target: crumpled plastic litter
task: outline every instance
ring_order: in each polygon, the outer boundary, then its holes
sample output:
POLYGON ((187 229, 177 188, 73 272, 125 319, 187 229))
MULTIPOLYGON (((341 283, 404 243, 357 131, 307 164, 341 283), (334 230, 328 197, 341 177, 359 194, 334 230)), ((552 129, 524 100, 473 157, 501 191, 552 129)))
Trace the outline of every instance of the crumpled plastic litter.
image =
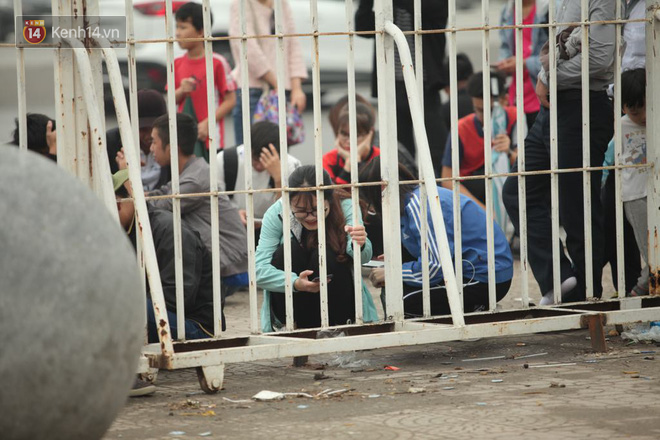
POLYGON ((355 352, 351 352, 338 355, 328 362, 328 366, 354 369, 359 368, 370 367, 370 362, 366 359, 358 359, 355 352))
POLYGON ((660 327, 656 326, 652 326, 650 327, 642 325, 631 329, 621 334, 621 339, 629 339, 635 342, 645 341, 649 341, 660 342, 660 327))

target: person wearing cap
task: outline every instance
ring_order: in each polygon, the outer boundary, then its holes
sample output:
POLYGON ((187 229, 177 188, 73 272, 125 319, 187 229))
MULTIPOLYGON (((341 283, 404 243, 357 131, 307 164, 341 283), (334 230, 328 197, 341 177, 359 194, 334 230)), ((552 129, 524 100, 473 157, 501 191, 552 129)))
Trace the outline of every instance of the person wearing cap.
MULTIPOLYGON (((212 256, 204 244, 199 233, 182 222, 181 233, 185 319, 185 339, 200 339, 212 336, 213 326, 213 299, 212 256)), ((172 212, 147 205, 156 256, 172 337, 179 338, 176 315, 176 289, 173 216, 172 212)), ((127 168, 113 174, 113 182, 120 222, 134 247, 136 246, 135 206, 132 199, 123 200, 133 196, 127 168)), ((148 339, 150 343, 158 342, 157 328, 152 303, 147 299, 147 321, 148 339)), ((223 330, 226 328, 224 314, 222 316, 223 330)))
MULTIPOLYGON (((167 113, 167 107, 163 95, 158 91, 151 89, 144 89, 137 92, 138 107, 140 152, 142 165, 141 172, 143 185, 145 190, 151 190, 167 183, 170 179, 171 174, 168 168, 162 169, 155 159, 154 154, 150 152, 151 140, 151 133, 153 122, 159 117, 167 113)), ((111 173, 116 173, 119 169, 116 159, 117 154, 123 147, 121 140, 119 128, 114 128, 107 131, 106 135, 108 156, 111 173)))

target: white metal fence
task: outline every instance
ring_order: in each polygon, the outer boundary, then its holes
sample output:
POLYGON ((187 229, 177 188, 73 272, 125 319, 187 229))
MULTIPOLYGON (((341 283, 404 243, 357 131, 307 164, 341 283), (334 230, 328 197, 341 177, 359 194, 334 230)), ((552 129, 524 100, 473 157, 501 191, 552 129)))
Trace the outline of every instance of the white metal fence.
MULTIPOLYGON (((547 27, 550 41, 555 41, 557 30, 557 4, 550 0, 548 25, 523 25, 522 0, 515 0, 515 26, 491 23, 489 0, 482 0, 482 28, 456 28, 456 0, 449 0, 447 29, 422 29, 422 0, 414 0, 415 67, 404 34, 393 22, 392 2, 381 0, 375 2, 376 29, 372 32, 354 32, 354 3, 345 2, 346 27, 330 33, 318 32, 317 0, 309 0, 312 33, 284 34, 282 0, 274 0, 275 35, 247 35, 246 0, 240 0, 241 56, 235 62, 240 63, 245 151, 245 191, 218 191, 216 153, 219 147, 218 130, 210 129, 210 193, 181 195, 179 186, 174 87, 174 20, 171 0, 166 0, 167 102, 169 108, 176 266, 176 290, 178 342, 171 337, 147 210, 148 199, 142 190, 139 164, 135 45, 163 42, 134 40, 132 1, 126 0, 125 10, 128 24, 129 103, 125 99, 116 55, 112 49, 88 50, 71 42, 71 48, 55 48, 55 74, 58 163, 94 189, 116 217, 107 160, 101 74, 103 62, 107 67, 122 141, 127 156, 141 238, 137 242, 149 283, 161 344, 145 345, 139 372, 154 374, 159 369, 198 367, 203 388, 211 393, 222 388, 223 363, 474 338, 591 327, 593 337, 604 344, 601 325, 660 319, 660 301, 655 297, 626 298, 623 249, 622 169, 632 167, 621 163, 621 31, 623 24, 621 2, 616 2, 616 19, 596 23, 589 20, 589 0, 581 0, 582 20, 570 24, 581 27, 582 60, 589 59, 591 25, 608 25, 616 28, 614 93, 616 154, 614 167, 591 167, 589 152, 589 63, 582 63, 583 168, 561 170, 558 162, 557 105, 550 105, 550 170, 526 171, 524 130, 517 133, 517 173, 493 173, 490 148, 484 148, 487 219, 489 311, 464 314, 462 308, 462 278, 462 261, 460 201, 459 167, 452 167, 454 256, 450 252, 423 116, 422 34, 445 33, 450 67, 451 143, 458 146, 457 37, 466 32, 481 32, 483 52, 484 144, 489 146, 492 139, 490 77, 492 32, 505 28, 514 30, 516 43, 522 47, 523 29, 547 27), (353 217, 357 218, 360 208, 358 176, 354 41, 358 34, 375 34, 378 77, 379 129, 380 133, 383 217, 387 314, 377 323, 363 324, 361 262, 358 248, 353 262, 356 318, 353 325, 341 326, 344 338, 316 339, 316 329, 294 329, 290 241, 285 239, 286 331, 267 334, 260 332, 258 287, 256 281, 253 194, 265 191, 252 189, 247 46, 250 38, 277 38, 277 84, 284 84, 286 38, 312 38, 312 79, 314 125, 308 128, 314 138, 317 187, 307 189, 316 192, 319 224, 321 329, 328 328, 328 292, 323 188, 319 39, 344 35, 346 42, 350 129, 351 189, 353 217), (422 219, 430 211, 452 316, 433 317, 431 311, 428 252, 423 252, 423 318, 404 320, 400 226, 399 186, 394 81, 394 50, 399 53, 414 126, 420 176, 422 219), (213 264, 214 338, 198 341, 185 341, 180 199, 187 197, 209 197, 211 201, 213 264), (247 194, 250 334, 236 338, 226 338, 222 333, 220 260, 218 194, 247 194), (492 194, 493 178, 517 175, 520 210, 520 276, 521 310, 496 310, 493 201, 492 194), (584 176, 583 211, 586 242, 586 302, 561 305, 559 197, 559 174, 579 171, 584 176), (526 214, 526 177, 543 174, 551 177, 552 245, 555 307, 531 307, 528 248, 526 214), (594 301, 590 174, 605 169, 614 170, 616 181, 617 262, 618 299, 594 301)), ((660 2, 646 1, 647 88, 647 127, 648 207, 650 294, 660 294, 660 210, 660 177, 657 168, 660 158, 660 55, 660 2)), ((27 146, 24 53, 16 48, 20 147, 27 146)), ((203 0, 207 90, 213 91, 212 42, 230 38, 211 36, 210 13, 212 0, 203 0)), ((98 14, 98 0, 52 0, 54 15, 98 14)), ((286 130, 280 129, 282 194, 287 195, 289 174, 286 130)), ((550 103, 557 103, 556 53, 550 49, 550 103)), ((289 198, 282 196, 284 232, 291 230, 289 198)), ((524 120, 522 87, 518 87, 516 100, 518 121, 524 120)), ((516 83, 523 83, 523 56, 516 54, 516 83)), ((209 92, 209 127, 216 127, 214 100, 209 92)), ((421 249, 428 249, 426 232, 429 225, 423 221, 421 249)), ((285 109, 280 105, 279 126, 286 127, 285 109)), ((14 0, 15 14, 21 15, 21 0, 14 0)), ((458 148, 453 149, 452 164, 459 164, 458 148)), ((283 86, 277 89, 280 102, 286 100, 283 86)))

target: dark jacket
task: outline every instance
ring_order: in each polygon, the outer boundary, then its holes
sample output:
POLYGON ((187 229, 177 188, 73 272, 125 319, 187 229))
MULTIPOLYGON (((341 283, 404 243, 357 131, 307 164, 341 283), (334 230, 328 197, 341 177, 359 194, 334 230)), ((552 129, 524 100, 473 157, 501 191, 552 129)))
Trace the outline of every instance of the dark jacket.
MULTIPOLYGON (((183 264, 183 279, 185 318, 193 320, 200 324, 209 332, 213 332, 213 292, 212 269, 212 257, 201 239, 200 234, 182 222, 181 227, 183 264)), ((176 293, 173 215, 167 210, 148 208, 155 249, 166 306, 169 311, 176 313, 176 293)), ((136 242, 135 227, 129 236, 134 246, 136 242)))
MULTIPOLYGON (((427 34, 422 36, 423 56, 423 62, 425 73, 425 91, 438 91, 447 85, 448 80, 443 69, 443 63, 445 56, 445 34, 427 34)), ((448 16, 448 0, 422 0, 422 30, 445 29, 448 16)), ((375 31, 375 16, 373 10, 374 0, 361 0, 355 15, 355 25, 356 31, 375 31)), ((393 0, 393 7, 406 9, 414 15, 414 0, 393 0)), ((372 96, 377 96, 376 58, 374 53, 374 61, 372 73, 372 96)), ((362 36, 373 39, 374 35, 364 35, 362 36)))

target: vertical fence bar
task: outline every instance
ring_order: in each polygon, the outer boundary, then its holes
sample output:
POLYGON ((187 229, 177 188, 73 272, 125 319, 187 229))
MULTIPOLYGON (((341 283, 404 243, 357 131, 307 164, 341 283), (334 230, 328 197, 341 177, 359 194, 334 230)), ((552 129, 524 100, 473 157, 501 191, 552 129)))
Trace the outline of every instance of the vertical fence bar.
MULTIPOLYGON (((275 10, 275 30, 277 37, 276 70, 277 78, 278 106, 280 145, 282 193, 283 219, 285 266, 285 284, 286 330, 293 330, 294 326, 293 303, 293 287, 291 281, 291 241, 288 234, 291 229, 290 218, 290 202, 287 190, 289 185, 288 158, 288 142, 286 132, 286 123, 285 68, 286 60, 285 43, 283 36, 282 0, 275 0, 274 4, 275 10)), ((321 236, 321 222, 318 229, 321 236)), ((322 204, 321 199, 317 203, 322 204)))
MULTIPOLYGON (((87 186, 96 190, 98 187, 98 183, 92 180, 92 165, 89 139, 90 135, 86 107, 81 84, 80 69, 78 58, 75 59, 74 80, 74 100, 75 138, 76 156, 75 160, 76 168, 76 176, 87 186)), ((73 0, 72 3, 74 22, 79 23, 80 15, 86 8, 83 8, 83 0, 73 0)))
MULTIPOLYGON (((518 191, 520 211, 519 220, 521 294, 523 308, 529 308, 529 284, 528 251, 526 195, 526 177, 523 175, 518 175, 518 191)), ((520 27, 523 23, 523 7, 522 0, 515 0, 515 21, 516 27, 515 31, 516 79, 516 99, 517 121, 521 121, 525 119, 523 76, 524 70, 523 47, 523 29, 520 27)), ((517 128, 517 158, 518 170, 520 173, 524 172, 526 167, 525 154, 525 136, 523 128, 519 126, 517 128)))
MULTIPOLYGON (((359 182, 357 146, 356 102, 355 81, 354 44, 354 9, 352 0, 345 3, 345 9, 348 35, 347 40, 348 51, 347 58, 348 102, 349 111, 350 151, 351 184, 354 185, 359 182)), ((363 319, 361 262, 361 247, 352 242, 353 250, 353 273, 355 304, 355 324, 363 324, 363 319)), ((353 225, 358 224, 358 219, 360 215, 359 188, 355 186, 351 186, 353 225)))
MULTIPOLYGON (((25 63, 24 48, 16 48, 17 72, 18 116, 19 149, 23 150, 27 150, 27 121, 26 98, 26 86, 25 63)), ((14 0, 14 12, 15 16, 22 16, 22 0, 14 0)))
MULTIPOLYGON (((558 154, 557 150, 558 146, 557 131, 557 91, 556 50, 549 50, 549 62, 550 70, 549 74, 550 98, 550 148, 551 190, 551 212, 552 234, 552 255, 553 277, 553 286, 554 300, 555 304, 561 303, 561 291, 560 252, 564 251, 560 248, 559 217, 559 201, 558 178, 556 171, 558 168, 558 154)), ((549 22, 551 25, 549 29, 549 41, 552 42, 556 41, 557 30, 556 13, 556 1, 549 1, 549 22)), ((541 292, 542 296, 548 292, 541 292)))
MULTIPOLYGON (((174 69, 174 41, 173 29, 174 23, 172 9, 172 0, 166 0, 166 7, 165 24, 168 41, 166 45, 167 49, 167 104, 169 119, 169 134, 171 158, 172 195, 180 195, 179 180, 178 141, 176 118, 175 86, 174 69)), ((181 211, 181 199, 173 198, 172 202, 173 212, 174 234, 175 268, 175 283, 177 326, 178 330, 177 339, 181 341, 185 340, 185 320, 182 259, 181 211)))
MULTIPOLYGON (((422 274, 423 316, 428 318, 431 314, 430 285, 429 265, 428 220, 428 197, 424 181, 420 185, 420 233, 421 241, 420 246, 422 258, 422 274)), ((422 107, 424 107, 424 87, 422 34, 418 32, 422 30, 422 7, 421 0, 414 0, 414 27, 415 33, 414 37, 415 57, 415 68, 419 97, 422 107)), ((417 154, 418 171, 422 169, 421 155, 417 154)))
MULTIPOLYGON (((132 0, 125 0, 125 11, 127 31, 128 80, 129 82, 129 105, 131 120, 132 135, 136 153, 139 158, 141 153, 140 140, 139 113, 137 95, 137 81, 136 62, 135 47, 134 18, 132 0)), ((136 252, 138 256, 138 264, 140 269, 143 290, 146 298, 145 267, 144 252, 142 244, 143 240, 141 228, 137 228, 138 238, 136 241, 136 252)))
MULTIPOLYGON (((76 147, 75 133, 74 79, 74 65, 72 50, 56 48, 55 53, 54 69, 55 75, 55 85, 56 133, 58 149, 57 160, 59 165, 73 175, 77 174, 75 151, 76 147)), ((52 0, 52 7, 54 15, 71 15, 71 0, 52 0)))
MULTIPOLYGON (((218 190, 217 153, 219 146, 219 134, 216 119, 215 81, 212 43, 209 39, 211 35, 211 15, 209 0, 203 0, 203 25, 205 39, 204 43, 206 80, 209 145, 209 157, 210 191, 215 194, 218 190)), ((211 208, 212 265, 213 294, 214 337, 220 337, 222 329, 222 315, 220 263, 219 220, 218 195, 210 196, 211 208)))
POLYGON ((650 287, 650 293, 654 295, 660 295, 660 209, 660 173, 658 169, 660 162, 660 51, 660 3, 656 0, 647 0, 647 16, 649 20, 646 26, 646 50, 647 84, 646 100, 647 112, 647 163, 653 163, 654 167, 648 177, 647 205, 648 225, 648 258, 650 287))
MULTIPOLYGON (((492 162, 492 151, 493 129, 491 104, 492 106, 491 95, 490 48, 489 13, 490 5, 490 0, 482 0, 482 21, 484 28, 482 32, 482 54, 483 76, 483 103, 484 117, 483 123, 484 143, 484 156, 486 217, 487 255, 489 310, 494 310, 496 306, 495 281, 495 264, 493 212, 493 201, 492 162)), ((501 93, 498 86, 497 94, 501 93)))
POLYGON ((460 174, 460 167, 458 124, 458 102, 457 69, 456 18, 456 4, 457 0, 449 0, 448 5, 448 28, 452 29, 448 36, 450 87, 450 134, 452 149, 452 179, 453 199, 454 241, 454 253, 455 271, 458 287, 460 303, 462 308, 463 302, 463 281, 462 256, 461 202, 460 204, 461 185, 460 181, 456 180, 460 174))
MULTIPOLYGON (((589 76, 589 35, 590 27, 588 23, 589 19, 589 0, 581 0, 582 42, 581 61, 582 87, 582 116, 583 168, 590 168, 590 99, 589 76)), ((585 248, 585 261, 586 299, 594 298, 593 259, 592 220, 591 209, 592 204, 591 195, 591 172, 585 170, 582 172, 583 178, 584 220, 585 248)), ((602 282, 598 279, 598 283, 602 282)))
MULTIPOLYGON (((241 102, 236 104, 242 106, 242 125, 244 144, 244 163, 245 187, 248 191, 253 189, 252 178, 252 162, 251 141, 249 91, 248 58, 247 26, 246 13, 246 0, 239 0, 239 21, 241 25, 241 33, 242 37, 239 49, 240 58, 236 62, 240 64, 241 84, 241 102)), ((253 193, 249 191, 246 195, 246 209, 248 226, 247 231, 248 257, 249 299, 251 333, 256 334, 260 332, 258 307, 258 297, 256 281, 255 250, 254 211, 253 193)))
POLYGON ((394 43, 393 38, 384 32, 385 22, 391 22, 393 17, 392 2, 387 0, 375 0, 376 48, 379 112, 379 124, 381 148, 381 178, 386 184, 383 194, 382 211, 385 262, 386 308, 387 312, 385 318, 397 321, 403 320, 401 239, 400 234, 400 211, 396 120, 394 63, 394 43))
MULTIPOLYGON (((319 48, 318 25, 318 9, 317 0, 310 0, 310 12, 313 36, 312 61, 313 101, 314 125, 315 162, 316 170, 316 181, 317 185, 323 185, 323 180, 324 170, 322 166, 322 122, 320 84, 319 48)), ((328 315, 327 273, 326 260, 326 253, 327 245, 326 241, 325 206, 324 192, 321 189, 316 191, 317 198, 318 242, 319 261, 320 291, 320 302, 321 326, 325 328, 329 324, 328 315)))
MULTIPOLYGON (((609 172, 614 173, 615 183, 615 210, 616 232, 616 253, 618 297, 625 298, 626 292, 625 272, 624 233, 624 218, 622 197, 622 181, 621 170, 617 168, 609 172)), ((622 143, 621 128, 621 113, 622 109, 621 98, 621 81, 622 43, 622 25, 617 23, 615 35, 614 89, 613 87, 614 97, 614 166, 621 166, 622 143)), ((616 19, 620 20, 622 16, 622 2, 616 1, 616 19)))

